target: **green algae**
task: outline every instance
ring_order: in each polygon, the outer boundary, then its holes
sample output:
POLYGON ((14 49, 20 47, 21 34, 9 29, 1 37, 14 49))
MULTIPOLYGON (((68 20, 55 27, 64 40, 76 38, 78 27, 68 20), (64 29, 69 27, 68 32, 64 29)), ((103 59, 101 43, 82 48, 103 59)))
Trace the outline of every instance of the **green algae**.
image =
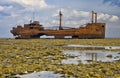
MULTIPOLYGON (((97 62, 90 64, 82 64, 80 63, 79 65, 69 64, 63 64, 62 65, 61 60, 69 57, 64 56, 62 52, 63 49, 62 45, 76 44, 89 45, 109 46, 120 46, 120 39, 60 39, 35 39, 23 40, 5 39, 0 39, 0 78, 5 78, 6 76, 10 76, 8 77, 13 78, 13 75, 18 74, 25 74, 25 71, 28 71, 28 73, 31 73, 35 71, 39 72, 42 71, 54 71, 57 73, 66 74, 67 77, 84 78, 99 78, 116 77, 114 78, 120 77, 120 61, 111 62, 107 63, 103 62, 97 62)), ((116 50, 119 51, 120 51, 120 50, 116 50)))

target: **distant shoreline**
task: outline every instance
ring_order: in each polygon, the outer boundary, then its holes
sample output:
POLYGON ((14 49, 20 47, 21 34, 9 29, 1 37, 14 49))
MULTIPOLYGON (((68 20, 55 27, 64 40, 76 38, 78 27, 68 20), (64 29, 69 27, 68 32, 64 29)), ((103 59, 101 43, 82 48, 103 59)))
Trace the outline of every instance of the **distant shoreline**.
MULTIPOLYGON (((39 39, 56 39, 54 38, 36 38, 39 39)), ((1 39, 16 39, 14 38, 0 38, 1 39)), ((107 39, 120 39, 120 38, 104 38, 107 39)), ((63 38, 66 39, 73 39, 71 38, 63 38)), ((75 38, 78 39, 80 38, 75 38)), ((98 39, 99 39, 99 38, 98 37, 98 39)), ((101 38, 101 40, 102 40, 102 39, 101 38)))

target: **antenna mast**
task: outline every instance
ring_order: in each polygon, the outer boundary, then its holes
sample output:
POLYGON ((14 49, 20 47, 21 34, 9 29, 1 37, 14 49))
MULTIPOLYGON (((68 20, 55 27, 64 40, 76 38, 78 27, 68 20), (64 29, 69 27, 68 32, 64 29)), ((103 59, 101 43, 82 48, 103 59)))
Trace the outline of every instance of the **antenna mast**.
POLYGON ((60 9, 59 13, 60 19, 59 18, 60 23, 59 26, 59 30, 60 30, 64 29, 62 27, 62 14, 60 9))

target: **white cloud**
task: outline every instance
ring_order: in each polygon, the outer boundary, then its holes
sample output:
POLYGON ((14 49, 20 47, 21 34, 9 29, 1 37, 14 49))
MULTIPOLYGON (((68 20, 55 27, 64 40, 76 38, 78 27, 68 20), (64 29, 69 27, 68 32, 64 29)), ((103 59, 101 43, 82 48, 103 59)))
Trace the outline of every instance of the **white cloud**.
POLYGON ((99 14, 98 15, 98 20, 107 20, 113 22, 114 22, 119 20, 119 17, 115 15, 112 15, 101 13, 99 14))
POLYGON ((19 15, 15 13, 11 13, 11 17, 17 17, 19 15))
POLYGON ((52 20, 52 23, 55 24, 59 23, 59 21, 57 20, 52 20))
POLYGON ((109 19, 111 22, 114 22, 119 20, 119 17, 114 15, 109 19))
MULTIPOLYGON (((70 8, 66 9, 62 9, 64 8, 61 9, 62 13, 65 13, 63 14, 67 16, 65 17, 89 17, 90 15, 90 13, 85 11, 81 11, 73 9, 68 9, 70 8)), ((58 16, 58 14, 60 10, 60 9, 56 11, 53 15, 54 16, 58 16)))
POLYGON ((0 11, 8 11, 12 9, 14 7, 12 6, 0 6, 0 11))
POLYGON ((103 19, 101 20, 106 20, 110 18, 112 16, 108 14, 99 13, 101 14, 98 14, 98 20, 103 19))
POLYGON ((83 13, 81 10, 81 12, 84 17, 89 17, 90 15, 90 13, 88 12, 83 11, 83 13))
POLYGON ((73 10, 72 12, 72 16, 79 17, 89 17, 90 13, 85 11, 81 11, 73 10))
POLYGON ((4 9, 4 7, 0 6, 0 11, 3 11, 4 9))
POLYGON ((23 6, 28 7, 32 6, 30 7, 40 8, 41 9, 49 7, 49 5, 46 5, 48 4, 44 1, 46 0, 10 0, 12 1, 22 5, 23 6))
POLYGON ((79 11, 74 9, 72 10, 68 9, 70 10, 65 9, 66 11, 66 15, 70 15, 72 17, 89 17, 90 13, 85 11, 79 11))

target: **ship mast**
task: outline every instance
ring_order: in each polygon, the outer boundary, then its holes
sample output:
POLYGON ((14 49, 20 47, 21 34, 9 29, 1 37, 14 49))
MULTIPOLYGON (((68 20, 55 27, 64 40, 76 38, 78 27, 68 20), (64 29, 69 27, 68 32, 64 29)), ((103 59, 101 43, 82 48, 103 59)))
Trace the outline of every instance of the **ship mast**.
POLYGON ((92 12, 92 23, 97 23, 97 13, 93 11, 92 12))
POLYGON ((60 10, 59 12, 59 17, 60 15, 59 23, 60 21, 59 26, 59 30, 60 30, 64 29, 62 27, 62 14, 60 10))
POLYGON ((97 13, 95 13, 95 23, 97 23, 97 13))
POLYGON ((92 23, 94 23, 94 11, 92 11, 92 23))

